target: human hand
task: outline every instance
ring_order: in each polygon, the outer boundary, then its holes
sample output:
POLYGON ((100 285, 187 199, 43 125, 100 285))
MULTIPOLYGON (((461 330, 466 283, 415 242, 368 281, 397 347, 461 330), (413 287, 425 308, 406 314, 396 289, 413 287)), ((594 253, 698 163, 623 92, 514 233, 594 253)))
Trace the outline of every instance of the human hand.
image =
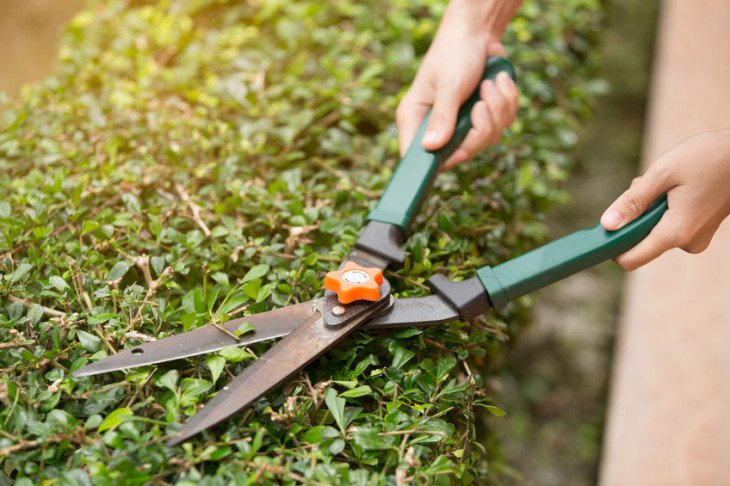
MULTIPOLYGON (((446 144, 453 135, 459 107, 472 93, 481 79, 485 60, 492 56, 505 56, 505 51, 499 40, 507 24, 520 2, 516 1, 454 0, 448 6, 433 42, 429 48, 410 88, 399 104, 396 114, 401 156, 407 150, 428 110, 433 110, 421 145, 428 150, 437 150, 446 144)), ((482 82, 479 88, 481 100, 475 104, 471 113, 472 127, 463 142, 443 165, 445 170, 471 158, 485 147, 498 141, 502 131, 514 121, 518 106, 518 89, 508 74, 503 72, 496 77, 495 81, 487 80, 482 82)))
POLYGON ((706 249, 719 226, 730 213, 730 129, 701 133, 687 138, 670 149, 651 165, 644 175, 634 179, 629 189, 620 196, 602 215, 601 224, 606 230, 617 230, 642 214, 662 194, 666 192, 668 199, 668 209, 653 231, 639 244, 615 259, 618 264, 626 270, 631 271, 651 261, 670 249, 678 247, 690 253, 698 253, 706 249))

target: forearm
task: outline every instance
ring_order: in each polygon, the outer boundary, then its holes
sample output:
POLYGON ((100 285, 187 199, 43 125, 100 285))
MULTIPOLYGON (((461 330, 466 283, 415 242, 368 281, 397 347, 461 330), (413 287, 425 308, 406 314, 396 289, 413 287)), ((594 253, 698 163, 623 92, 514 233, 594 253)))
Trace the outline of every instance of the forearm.
POLYGON ((444 15, 444 22, 450 21, 454 17, 464 22, 464 27, 477 29, 487 37, 486 42, 494 42, 502 36, 508 24, 521 4, 523 0, 451 0, 444 15))

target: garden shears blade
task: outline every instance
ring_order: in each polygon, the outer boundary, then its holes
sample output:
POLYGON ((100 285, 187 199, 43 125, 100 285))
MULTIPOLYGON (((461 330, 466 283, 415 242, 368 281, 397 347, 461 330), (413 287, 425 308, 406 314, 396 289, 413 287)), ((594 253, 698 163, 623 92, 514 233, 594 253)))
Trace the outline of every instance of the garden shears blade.
POLYGON ((119 351, 115 354, 99 361, 93 362, 74 372, 75 377, 88 376, 141 366, 166 362, 218 351, 230 345, 242 346, 285 336, 308 320, 312 314, 312 309, 317 308, 321 299, 314 300, 228 321, 217 326, 207 325, 187 332, 119 351), (236 332, 243 323, 251 324, 254 330, 236 338, 236 332))
POLYGON ((386 281, 381 287, 380 299, 338 326, 326 325, 323 316, 327 311, 325 301, 320 301, 312 307, 309 318, 250 365, 227 385, 185 424, 180 432, 168 441, 168 445, 175 445, 204 430, 224 420, 248 405, 307 365, 358 327, 362 322, 389 303, 389 286, 386 281))

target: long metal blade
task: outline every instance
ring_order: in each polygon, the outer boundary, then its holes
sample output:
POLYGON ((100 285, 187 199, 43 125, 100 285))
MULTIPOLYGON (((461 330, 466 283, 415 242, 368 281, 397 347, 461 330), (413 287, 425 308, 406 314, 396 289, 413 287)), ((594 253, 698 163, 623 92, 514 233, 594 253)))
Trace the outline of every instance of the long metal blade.
POLYGON ((229 345, 246 345, 287 335, 318 312, 319 307, 322 299, 310 301, 262 313, 235 319, 220 325, 233 334, 245 322, 252 324, 256 330, 240 336, 239 340, 211 325, 204 326, 194 330, 131 348, 124 349, 116 354, 90 364, 72 373, 77 377, 86 376, 157 363, 165 362, 217 351, 229 345))
POLYGON ((392 307, 381 315, 377 315, 364 324, 362 328, 368 330, 387 329, 409 327, 423 327, 441 324, 459 319, 459 314, 443 299, 437 295, 417 298, 396 299, 392 307))
POLYGON ((185 424, 179 434, 168 441, 168 445, 173 446, 224 420, 245 407, 294 374, 334 345, 385 305, 389 297, 386 291, 381 300, 340 326, 329 326, 325 324, 322 315, 324 311, 324 303, 320 303, 318 311, 311 315, 309 319, 285 337, 249 366, 226 386, 185 424))

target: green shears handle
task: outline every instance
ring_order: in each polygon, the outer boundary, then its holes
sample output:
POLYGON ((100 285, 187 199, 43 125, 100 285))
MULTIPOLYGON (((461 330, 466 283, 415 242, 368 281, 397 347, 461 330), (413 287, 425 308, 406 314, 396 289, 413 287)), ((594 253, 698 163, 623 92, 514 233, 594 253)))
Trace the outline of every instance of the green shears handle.
MULTIPOLYGON (((438 169, 461 144, 471 127, 471 110, 480 98, 478 87, 459 109, 454 135, 443 148, 433 152, 425 150, 421 143, 427 127, 430 116, 430 110, 424 119, 414 139, 397 168, 380 200, 368 216, 368 221, 376 221, 393 225, 406 233, 437 174, 438 169)), ((492 57, 486 63, 482 81, 489 79, 494 80, 500 72, 505 71, 514 79, 514 70, 509 60, 499 57, 492 57)))
POLYGON ((645 238, 659 221, 668 207, 666 196, 662 196, 651 208, 638 218, 621 229, 614 231, 607 231, 599 225, 573 233, 494 267, 484 266, 477 271, 477 276, 486 290, 493 307, 498 308, 519 297, 621 254, 633 247, 645 238))

